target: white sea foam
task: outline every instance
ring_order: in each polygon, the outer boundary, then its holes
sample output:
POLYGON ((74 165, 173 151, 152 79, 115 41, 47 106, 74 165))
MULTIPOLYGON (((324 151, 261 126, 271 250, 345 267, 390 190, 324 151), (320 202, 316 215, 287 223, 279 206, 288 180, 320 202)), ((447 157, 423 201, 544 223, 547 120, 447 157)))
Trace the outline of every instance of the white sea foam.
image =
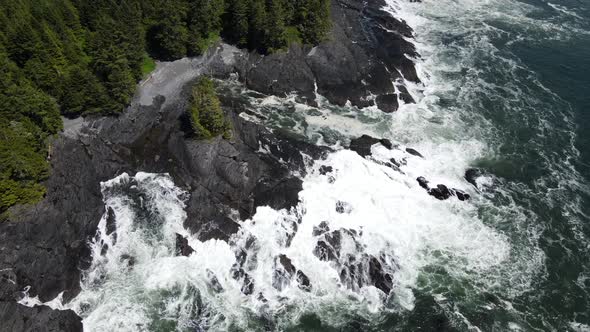
MULTIPOLYGON (((262 206, 252 219, 242 222, 242 229, 232 240, 233 246, 243 244, 251 235, 257 239, 256 246, 248 252, 256 257, 256 264, 247 270, 254 280, 255 294, 262 294, 266 301, 261 301, 259 296, 244 296, 240 290, 242 285, 231 277, 229 272, 236 259, 231 246, 222 241, 199 242, 181 227, 185 217, 182 191, 175 187, 168 176, 140 173, 133 177, 124 174, 102 185, 106 203, 116 214, 117 236, 107 236, 107 215, 101 220, 97 237, 92 246, 94 259, 91 267, 85 274, 80 295, 66 306, 83 315, 86 329, 96 331, 149 329, 166 317, 182 326, 198 325, 219 330, 231 322, 245 327, 248 323, 248 313, 276 313, 296 304, 300 311, 319 310, 327 303, 345 303, 369 314, 384 309, 384 294, 370 286, 356 293, 343 288, 333 266, 317 258, 313 253, 317 240, 312 234, 313 227, 326 220, 331 229, 346 228, 362 232, 358 239, 370 254, 377 255, 385 250, 394 255, 398 268, 395 272, 394 290, 396 307, 412 309, 412 290, 415 286, 422 267, 433 264, 452 266, 451 273, 485 273, 507 259, 511 247, 505 236, 484 225, 478 218, 474 206, 464 202, 441 202, 427 195, 414 179, 427 161, 399 150, 391 151, 375 145, 374 152, 375 158, 407 157, 407 165, 402 167, 403 174, 365 159, 353 152, 344 150, 333 153, 323 163, 334 167, 333 182, 318 172, 319 164, 305 177, 300 206, 292 211, 278 211, 262 206), (296 267, 308 276, 312 285, 312 293, 305 292, 293 284, 280 291, 272 287, 276 256, 281 253, 287 255, 296 267), (189 257, 176 257, 174 251, 175 232, 189 237, 189 242, 196 252, 189 257), (350 202, 350 214, 337 213, 335 207, 338 201, 350 202), (214 274, 223 289, 222 293, 211 292, 210 273, 214 274), (291 225, 299 223, 291 245, 287 246, 286 235, 294 232, 291 225), (194 306, 210 314, 205 318, 195 317, 194 306)), ((343 250, 355 254, 355 245, 343 243, 343 250)), ((284 318, 289 322, 296 315, 284 318)))
MULTIPOLYGON (((390 151, 379 145, 373 147, 373 157, 379 161, 406 159, 399 172, 363 158, 351 151, 338 150, 319 163, 333 166, 333 182, 318 172, 318 163, 304 179, 299 206, 290 211, 259 207, 251 220, 240 221, 242 228, 228 243, 215 240, 202 242, 191 236, 182 226, 184 219, 184 193, 174 185, 168 176, 140 173, 132 177, 125 174, 103 184, 105 204, 114 210, 117 222, 117 239, 106 235, 106 216, 101 220, 97 238, 93 244, 93 264, 85 274, 80 295, 66 306, 83 315, 86 329, 92 331, 145 330, 164 320, 176 321, 179 325, 224 330, 231 324, 246 329, 252 316, 274 317, 279 325, 293 323, 305 312, 327 313, 322 318, 337 327, 347 311, 368 317, 381 311, 412 310, 415 290, 428 290, 438 302, 459 301, 449 289, 454 283, 465 284, 465 293, 491 291, 510 299, 530 290, 534 279, 543 273, 544 255, 536 243, 542 231, 535 214, 519 206, 511 195, 512 191, 535 192, 524 184, 511 184, 490 175, 479 179, 480 186, 495 189, 478 193, 463 177, 466 169, 479 160, 496 158, 504 135, 490 120, 481 99, 486 96, 498 96, 502 109, 537 131, 531 144, 542 144, 558 119, 568 128, 570 114, 547 109, 547 105, 532 99, 532 92, 519 84, 525 79, 557 101, 517 59, 499 51, 489 36, 502 36, 507 33, 490 22, 508 24, 520 32, 507 42, 517 42, 523 38, 568 38, 568 29, 553 23, 539 23, 525 14, 535 9, 531 6, 506 0, 478 1, 469 0, 415 3, 388 0, 389 10, 406 21, 416 32, 415 44, 420 55, 416 65, 421 84, 404 81, 417 104, 403 104, 394 115, 380 113, 376 108, 361 110, 351 107, 335 108, 319 95, 319 110, 296 103, 294 97, 253 99, 255 110, 268 117, 266 123, 293 120, 296 124, 293 128, 311 138, 320 133, 317 143, 339 146, 342 140, 366 134, 392 139, 399 147, 390 151), (338 271, 332 264, 318 259, 313 253, 317 240, 311 233, 324 220, 331 229, 345 228, 359 231, 358 239, 369 255, 387 251, 395 258, 393 301, 371 285, 354 292, 341 285, 338 271), (280 253, 288 256, 296 267, 309 277, 313 289, 308 294, 293 283, 280 291, 272 286, 276 258, 280 253), (254 281, 254 294, 248 297, 241 292, 242 284, 230 276, 237 248, 245 246, 251 236, 257 239, 255 247, 247 250, 257 261, 246 269, 254 281), (439 201, 428 195, 415 179, 424 175, 434 184, 441 183, 468 191, 474 198, 467 203, 456 200, 439 201), (174 251, 175 232, 185 236, 195 251, 190 257, 176 257, 174 251), (338 213, 335 208, 337 201, 350 203, 350 213, 338 213), (441 280, 431 268, 443 269, 452 281, 441 280), (407 154, 404 147, 413 147, 424 155, 425 159, 407 154), (533 114, 521 111, 527 104, 540 108, 533 114), (211 287, 211 274, 224 291, 218 292, 211 287), (288 246, 287 238, 290 233, 296 233, 288 246), (456 41, 446 41, 457 36, 468 36, 456 41), (109 249, 102 255, 104 243, 109 249)), ((469 328, 477 329, 455 306, 447 310, 469 328)), ((558 181, 572 181, 564 176, 568 164, 554 164, 558 181)), ((357 247, 347 241, 342 250, 353 253, 357 247)), ((577 151, 569 143, 563 149, 574 156, 577 151)), ((517 322, 510 322, 506 327, 515 330, 521 328, 517 322)), ((25 298, 28 305, 39 304, 38 300, 25 298)), ((585 325, 572 323, 571 327, 584 329, 585 325)), ((505 300, 507 310, 513 311, 512 305, 505 300)))

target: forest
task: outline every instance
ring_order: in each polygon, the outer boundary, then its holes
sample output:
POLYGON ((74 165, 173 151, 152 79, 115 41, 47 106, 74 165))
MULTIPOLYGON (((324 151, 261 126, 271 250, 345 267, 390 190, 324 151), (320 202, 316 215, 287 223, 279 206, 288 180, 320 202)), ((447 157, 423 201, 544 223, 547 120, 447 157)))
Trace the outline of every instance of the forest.
POLYGON ((218 40, 222 39, 239 47, 266 54, 285 50, 290 43, 316 44, 327 38, 330 27, 330 0, 0 0, 3 9, 0 13, 0 214, 4 213, 11 205, 33 203, 44 196, 42 183, 49 175, 50 169, 47 161, 49 140, 62 129, 61 116, 72 117, 94 114, 115 115, 123 111, 130 101, 137 83, 154 68, 154 60, 172 60, 188 56, 200 55, 218 40))

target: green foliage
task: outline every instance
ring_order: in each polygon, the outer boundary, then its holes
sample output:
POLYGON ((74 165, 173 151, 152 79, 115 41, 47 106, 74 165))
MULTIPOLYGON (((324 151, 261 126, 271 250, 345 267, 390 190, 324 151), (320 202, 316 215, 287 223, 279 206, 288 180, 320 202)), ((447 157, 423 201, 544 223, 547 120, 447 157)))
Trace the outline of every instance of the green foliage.
POLYGON ((298 22, 299 30, 305 43, 316 44, 322 41, 328 33, 331 27, 331 21, 327 18, 330 14, 330 0, 304 0, 298 10, 298 22))
POLYGON ((285 37, 288 45, 289 44, 302 44, 303 42, 299 31, 297 27, 291 26, 287 26, 285 29, 285 37))
POLYGON ((317 44, 325 39, 331 27, 330 18, 330 0, 228 0, 228 9, 224 15, 226 23, 221 35, 228 40, 240 46, 246 46, 264 53, 271 53, 285 48, 291 43, 317 44))
POLYGON ((189 34, 186 22, 186 14, 187 10, 181 1, 170 1, 167 5, 163 6, 159 12, 156 25, 152 26, 148 32, 148 40, 151 53, 157 57, 164 60, 172 60, 180 58, 187 54, 187 47, 189 34))
MULTIPOLYGON (((89 114, 117 114, 123 111, 130 101, 138 81, 155 68, 153 59, 172 60, 187 56, 202 54, 222 37, 231 43, 264 53, 269 53, 284 49, 291 43, 316 44, 325 39, 330 27, 329 0, 51 0, 0 0, 0 150, 0 214, 13 204, 32 202, 44 196, 44 188, 39 184, 48 176, 47 141, 62 129, 60 114, 70 117, 89 114)), ((204 78, 196 85, 191 106, 191 114, 196 132, 205 138, 222 134, 227 137, 230 132, 211 81, 204 78)))
POLYGON ((141 67, 142 76, 145 77, 149 74, 154 71, 156 67, 156 63, 155 62, 149 55, 145 54, 143 60, 141 67))
POLYGON ((189 112, 191 123, 197 137, 207 139, 220 135, 226 138, 231 137, 231 130, 229 122, 225 118, 219 99, 217 96, 215 86, 212 80, 207 77, 203 76, 199 80, 195 85, 192 90, 189 112))

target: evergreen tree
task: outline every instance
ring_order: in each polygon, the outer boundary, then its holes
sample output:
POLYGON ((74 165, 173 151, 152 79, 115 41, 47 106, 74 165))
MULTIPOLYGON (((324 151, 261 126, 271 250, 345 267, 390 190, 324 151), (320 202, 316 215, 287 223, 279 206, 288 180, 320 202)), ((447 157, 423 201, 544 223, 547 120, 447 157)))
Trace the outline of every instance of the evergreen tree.
POLYGON ((254 49, 264 53, 266 49, 264 42, 266 39, 266 30, 267 18, 265 0, 251 0, 250 4, 249 17, 248 28, 249 26, 248 41, 248 46, 250 49, 254 49))
POLYGON ((267 0, 267 13, 271 13, 267 17, 265 24, 266 25, 265 48, 270 52, 281 49, 286 45, 285 30, 286 25, 285 22, 285 14, 282 0, 267 0))
MULTIPOLYGON (((45 161, 48 137, 58 132, 62 127, 60 114, 72 117, 92 113, 111 114, 121 112, 129 104, 137 82, 143 75, 142 68, 148 52, 156 59, 173 60, 189 55, 202 54, 220 36, 231 43, 264 53, 279 51, 294 41, 316 44, 325 39, 330 29, 330 0, 61 0, 57 1, 37 0, 0 0, 1 9, 0 14, 0 214, 9 206, 19 203, 29 203, 43 196, 44 189, 39 183, 48 176, 48 165, 45 161)), ((204 137, 230 133, 218 103, 212 82, 202 81, 197 90, 204 91, 197 100, 195 126, 202 126, 204 137)))
POLYGON ((149 30, 148 35, 151 52, 159 58, 166 60, 172 60, 180 58, 187 55, 188 34, 188 30, 185 22, 187 9, 184 3, 178 0, 168 2, 160 10, 157 24, 149 30))
POLYGON ((204 53, 211 43, 218 38, 222 27, 221 17, 225 9, 225 4, 223 0, 194 0, 189 3, 188 22, 189 33, 187 50, 189 55, 196 55, 204 53))
POLYGON ((330 14, 330 0, 302 0, 298 9, 299 17, 299 29, 305 43, 312 44, 317 44, 323 40, 327 35, 331 27, 330 14))
POLYGON ((226 34, 229 40, 241 47, 245 47, 248 46, 249 20, 249 6, 248 1, 240 0, 233 0, 229 3, 227 17, 226 34))
POLYGON ((224 116, 219 99, 218 99, 213 81, 207 77, 203 76, 194 86, 192 91, 189 112, 193 129, 197 137, 207 139, 215 136, 222 135, 227 139, 230 135, 230 127, 224 116))

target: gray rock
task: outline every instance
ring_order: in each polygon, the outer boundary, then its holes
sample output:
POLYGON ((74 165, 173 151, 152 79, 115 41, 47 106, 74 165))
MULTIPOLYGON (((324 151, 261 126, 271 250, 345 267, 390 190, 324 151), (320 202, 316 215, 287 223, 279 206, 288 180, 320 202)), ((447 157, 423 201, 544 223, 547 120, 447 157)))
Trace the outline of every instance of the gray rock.
MULTIPOLYGON (((377 104, 383 111, 390 112, 397 110, 398 103, 393 81, 401 82, 401 77, 415 82, 419 81, 412 61, 405 56, 418 57, 414 46, 404 38, 412 37, 412 31, 406 23, 395 18, 389 13, 382 10, 386 3, 382 0, 372 1, 350 0, 333 0, 331 9, 333 25, 332 30, 326 41, 315 47, 304 45, 292 45, 287 52, 281 52, 265 56, 250 53, 236 60, 236 68, 242 81, 250 88, 267 94, 284 95, 294 91, 310 104, 315 104, 315 88, 317 83, 317 91, 333 103, 342 106, 349 100, 354 106, 363 107, 375 105, 370 96, 377 96, 377 104)), ((399 97, 407 103, 414 102, 402 83, 398 83, 399 97)))
POLYGON ((12 302, 0 302, 0 332, 74 332, 83 331, 82 320, 73 311, 69 310, 61 311, 57 310, 53 310, 48 307, 35 307, 31 308, 12 302))
POLYGON ((416 150, 412 148, 406 148, 406 152, 407 152, 412 155, 422 158, 424 158, 424 157, 421 153, 416 150))
POLYGON ((194 251, 194 250, 189 244, 187 238, 186 238, 179 234, 176 234, 176 254, 178 255, 187 257, 191 255, 194 251))
POLYGON ((426 190, 428 194, 440 200, 446 200, 452 197, 455 197, 461 201, 465 201, 471 199, 470 195, 459 189, 453 188, 449 188, 443 184, 437 184, 436 187, 431 188, 428 181, 423 177, 419 177, 416 179, 420 186, 426 190))
MULTIPOLYGON (((322 158, 328 150, 308 144, 300 139, 281 132, 273 132, 239 117, 240 105, 224 104, 224 109, 233 127, 232 140, 216 139, 198 141, 190 138, 183 119, 191 82, 204 72, 223 79, 236 71, 248 87, 267 94, 284 94, 295 90, 305 102, 314 103, 315 89, 335 104, 342 105, 348 100, 358 107, 373 105, 372 94, 382 101, 389 99, 387 111, 393 111, 394 82, 399 85, 400 77, 418 81, 413 63, 406 56, 417 56, 413 46, 404 39, 413 33, 408 26, 382 10, 384 1, 332 0, 333 28, 328 40, 316 47, 293 45, 288 51, 264 57, 221 44, 197 60, 185 60, 170 66, 160 63, 156 79, 143 81, 131 106, 118 117, 87 117, 69 125, 66 132, 52 142, 51 175, 46 183, 47 193, 43 201, 30 207, 13 207, 9 212, 9 220, 0 223, 0 271, 12 271, 1 287, 2 301, 12 300, 13 292, 30 286, 29 294, 43 301, 51 300, 63 291, 66 302, 80 292, 80 271, 90 266, 90 253, 87 243, 95 235, 98 222, 105 211, 99 184, 124 172, 132 174, 138 171, 170 174, 177 185, 189 192, 185 227, 203 240, 214 238, 226 240, 239 229, 232 211, 238 211, 240 219, 251 217, 260 205, 289 209, 297 204, 302 182, 291 174, 305 174, 306 162, 301 151, 315 159, 322 158), (262 145, 269 153, 259 152, 262 145)), ((57 312, 45 307, 27 308, 13 302, 1 302, 2 327, 12 330, 71 331, 80 330, 79 318, 71 312, 57 312)), ((251 293, 255 290, 251 279, 242 269, 243 293, 251 293)), ((114 219, 110 218, 109 232, 116 232, 114 219)), ((367 153, 366 143, 357 152, 367 153)), ((405 92, 398 86, 402 100, 405 92)))
POLYGON ((351 140, 349 147, 350 150, 357 152, 360 156, 365 157, 371 155, 371 147, 375 144, 379 143, 385 147, 390 150, 394 147, 390 140, 386 139, 379 139, 366 135, 362 135, 361 137, 351 140))

